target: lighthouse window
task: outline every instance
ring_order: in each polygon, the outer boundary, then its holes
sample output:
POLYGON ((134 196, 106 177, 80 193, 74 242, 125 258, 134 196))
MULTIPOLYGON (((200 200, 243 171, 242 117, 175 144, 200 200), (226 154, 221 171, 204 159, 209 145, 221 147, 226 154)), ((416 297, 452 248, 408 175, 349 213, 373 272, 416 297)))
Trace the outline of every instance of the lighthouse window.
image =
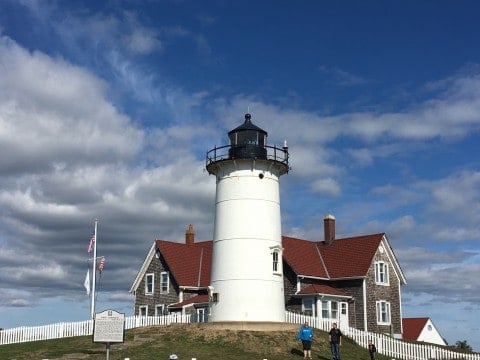
POLYGON ((271 247, 272 263, 272 269, 273 273, 277 275, 281 275, 282 273, 282 266, 281 261, 282 257, 281 250, 282 250, 280 246, 273 246, 275 247, 271 247))
POLYGON ((279 255, 277 251, 274 251, 272 255, 273 259, 273 270, 274 272, 278 272, 278 261, 279 255))

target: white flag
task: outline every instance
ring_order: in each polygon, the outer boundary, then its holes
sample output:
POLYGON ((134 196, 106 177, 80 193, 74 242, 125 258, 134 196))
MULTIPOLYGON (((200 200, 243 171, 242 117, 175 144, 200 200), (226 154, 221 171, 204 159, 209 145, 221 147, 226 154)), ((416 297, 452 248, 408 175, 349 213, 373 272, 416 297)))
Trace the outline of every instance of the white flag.
POLYGON ((90 295, 90 278, 89 269, 87 269, 87 272, 86 277, 84 282, 84 286, 87 292, 87 295, 90 295))

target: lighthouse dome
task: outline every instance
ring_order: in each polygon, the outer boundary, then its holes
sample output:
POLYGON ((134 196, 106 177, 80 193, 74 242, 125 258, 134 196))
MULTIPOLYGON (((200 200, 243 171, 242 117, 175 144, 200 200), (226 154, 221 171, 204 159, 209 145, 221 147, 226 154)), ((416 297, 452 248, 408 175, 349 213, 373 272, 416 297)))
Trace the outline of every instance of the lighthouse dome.
POLYGON ((251 116, 248 112, 245 116, 245 120, 243 124, 230 131, 228 134, 230 142, 229 159, 246 159, 250 158, 263 159, 267 159, 267 151, 265 147, 266 144, 267 132, 251 122, 251 116))

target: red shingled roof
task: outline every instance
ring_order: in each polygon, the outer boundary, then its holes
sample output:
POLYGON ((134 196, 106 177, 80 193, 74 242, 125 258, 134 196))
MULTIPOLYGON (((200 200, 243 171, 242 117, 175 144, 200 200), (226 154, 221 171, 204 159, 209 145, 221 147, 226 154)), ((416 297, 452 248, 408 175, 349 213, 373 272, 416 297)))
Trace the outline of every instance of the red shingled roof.
POLYGON ((206 295, 198 295, 179 303, 172 304, 168 305, 169 310, 170 309, 177 308, 181 308, 187 305, 191 304, 208 303, 208 295, 204 294, 206 295))
POLYGON ((180 286, 205 287, 210 285, 210 277, 212 257, 212 241, 199 242, 191 244, 178 243, 161 240, 156 240, 156 246, 160 251, 177 283, 180 286))
POLYGON ((403 335, 403 339, 416 341, 419 337, 426 324, 429 319, 428 317, 421 317, 417 318, 402 318, 403 335))
MULTIPOLYGON (((366 276, 376 251, 382 239, 385 234, 375 234, 341 239, 335 239, 332 244, 327 245, 322 241, 315 242, 284 236, 282 237, 283 257, 297 275, 302 275, 328 279, 334 279, 366 276)), ((160 251, 179 286, 205 287, 210 284, 210 277, 213 241, 198 242, 191 244, 179 243, 161 240, 156 240, 156 246, 160 251)))
POLYGON ((302 295, 313 294, 323 294, 332 295, 345 296, 349 296, 340 290, 327 285, 313 284, 301 290, 298 294, 302 295))
POLYGON ((335 239, 329 246, 322 241, 316 242, 302 240, 283 236, 283 255, 285 260, 292 268, 297 275, 303 275, 329 279, 339 278, 360 277, 366 276, 375 254, 384 235, 384 233, 339 239, 335 239))

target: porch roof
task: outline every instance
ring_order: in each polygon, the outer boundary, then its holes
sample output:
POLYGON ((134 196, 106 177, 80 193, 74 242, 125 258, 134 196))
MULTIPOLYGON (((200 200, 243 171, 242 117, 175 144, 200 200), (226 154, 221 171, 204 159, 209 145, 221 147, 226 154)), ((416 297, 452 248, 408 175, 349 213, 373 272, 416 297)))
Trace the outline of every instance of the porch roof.
POLYGON ((303 289, 295 295, 309 295, 313 294, 330 295, 347 297, 351 297, 339 289, 323 284, 313 284, 303 289))
POLYGON ((188 305, 203 304, 204 304, 208 303, 209 299, 208 300, 208 295, 202 295, 204 294, 200 295, 197 295, 182 302, 171 304, 166 307, 169 309, 180 309, 188 305))

